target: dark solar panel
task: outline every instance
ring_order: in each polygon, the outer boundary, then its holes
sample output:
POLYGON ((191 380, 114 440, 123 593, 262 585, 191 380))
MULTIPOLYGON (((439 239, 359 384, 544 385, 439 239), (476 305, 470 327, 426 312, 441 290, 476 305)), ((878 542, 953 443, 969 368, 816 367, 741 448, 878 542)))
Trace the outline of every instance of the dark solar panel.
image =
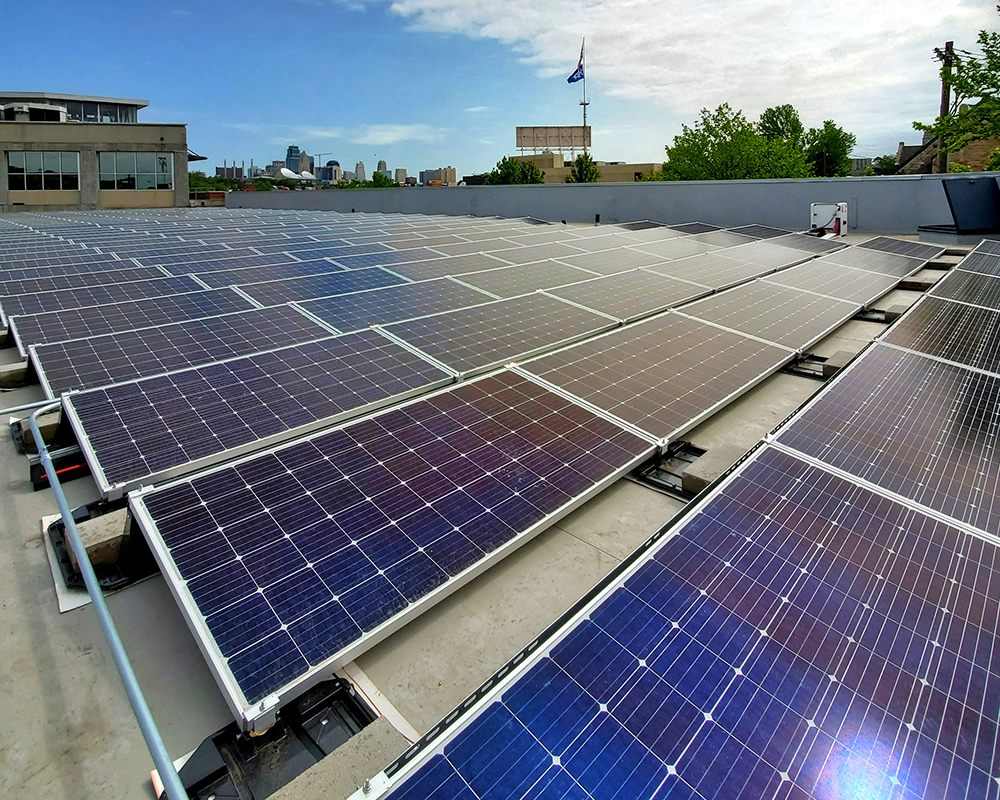
POLYGON ((581 281, 593 276, 593 273, 562 264, 556 261, 538 262, 486 271, 460 276, 463 282, 499 297, 513 297, 538 290, 581 281))
POLYGON ((549 243, 547 244, 533 244, 512 249, 496 250, 491 252, 493 257, 506 261, 512 264, 524 264, 554 258, 563 258, 579 254, 580 250, 569 245, 557 243, 549 243))
MULTIPOLYGON (((575 248, 591 253, 613 250, 617 250, 625 245, 634 244, 635 240, 631 235, 610 233, 606 228, 591 236, 580 236, 566 241, 575 248)), ((574 255, 566 258, 574 259, 574 255)), ((559 259, 565 261, 565 258, 559 259)))
POLYGON ((443 384, 451 378, 446 373, 374 331, 362 331, 321 340, 68 396, 75 428, 104 495, 117 495, 170 469, 173 475, 219 459, 222 454, 264 442, 272 442, 376 408, 443 384))
POLYGON ((253 303, 230 289, 203 291, 97 306, 12 318, 10 325, 20 352, 26 357, 29 345, 63 341, 146 327, 153 327, 186 319, 195 319, 255 308, 253 303))
POLYGON ((945 247, 941 245, 932 245, 880 236, 869 240, 859 245, 859 247, 884 251, 926 260, 931 260, 936 258, 944 251, 945 247))
POLYGON ((439 246, 433 249, 443 254, 450 256, 464 255, 508 249, 516 244, 499 238, 490 238, 485 240, 456 244, 439 246))
POLYGON ((942 358, 1000 374, 1000 312, 935 298, 926 297, 890 328, 882 339, 887 342, 942 358))
POLYGON ((977 251, 996 255, 1000 255, 1000 240, 992 239, 985 239, 979 243, 975 249, 977 251))
MULTIPOLYGON (((637 221, 633 222, 619 223, 617 227, 630 231, 636 231, 654 229, 664 227, 663 223, 660 223, 646 220, 648 221, 637 221)), ((681 226, 669 226, 676 230, 680 230, 681 226)), ((696 225, 702 223, 688 223, 688 225, 696 225)))
POLYGON ((119 263, 127 266, 121 269, 108 269, 107 271, 38 277, 32 272, 30 276, 7 279, 0 278, 0 297, 5 296, 41 293, 107 284, 113 284, 132 281, 140 281, 165 277, 163 272, 155 267, 138 267, 127 261, 119 263))
POLYGON ((959 270, 983 274, 996 276, 1000 277, 1000 255, 994 255, 986 253, 974 251, 965 257, 958 266, 959 270))
POLYGON ((714 410, 741 394, 792 357, 791 351, 751 339, 671 312, 577 344, 521 365, 524 370, 662 440, 677 437, 714 410))
POLYGON ((760 240, 748 244, 726 249, 719 254, 731 259, 775 270, 801 263, 811 257, 807 252, 797 249, 779 245, 770 240, 760 240))
POLYGON ((666 261, 663 257, 621 247, 616 245, 616 249, 589 253, 565 257, 558 259, 564 263, 600 274, 608 275, 641 267, 651 266, 666 261))
POLYGON ((699 234, 722 230, 719 226, 712 225, 707 223, 699 222, 691 222, 668 226, 676 231, 688 234, 699 234))
POLYGON ((499 301, 462 310, 444 313, 386 326, 388 332, 461 374, 469 374, 507 363, 613 327, 618 323, 611 319, 542 294, 533 294, 499 301))
POLYGON ((827 295, 867 306, 893 288, 899 283, 897 278, 831 263, 820 258, 770 275, 762 279, 767 282, 827 295))
MULTIPOLYGON (((752 242, 755 239, 752 237, 723 230, 713 230, 711 231, 699 233, 691 238, 696 240, 723 248, 732 247, 752 242)), ((674 226, 675 230, 678 228, 674 226)))
POLYGON ((996 489, 1000 474, 996 434, 1000 379, 889 347, 875 345, 777 437, 781 443, 927 507, 987 531, 996 532, 1000 517, 996 489))
POLYGON ((489 302, 494 298, 480 291, 448 279, 438 279, 380 288, 298 303, 301 307, 323 321, 344 332, 362 329, 374 324, 385 324, 489 302))
POLYGON ((245 268, 216 272, 198 273, 197 278, 212 288, 287 279, 345 271, 342 267, 326 259, 290 262, 284 264, 245 268))
POLYGON ((773 268, 728 258, 720 253, 707 253, 646 268, 651 272, 684 280, 713 289, 722 289, 774 271, 773 268))
POLYGON ((631 245, 630 248, 656 256, 664 260, 678 259, 698 254, 706 253, 717 248, 713 245, 698 241, 692 237, 680 237, 678 238, 652 242, 644 242, 631 245))
POLYGON ((382 269, 377 268, 351 270, 272 281, 239 285, 240 290, 263 305, 275 305, 288 302, 312 299, 368 289, 404 283, 404 279, 382 269))
POLYGON ((859 304, 759 281, 755 281, 686 305, 681 313, 706 321, 711 322, 797 350, 802 350, 851 317, 859 310, 859 304))
POLYGON ((919 270, 927 262, 923 259, 883 251, 858 247, 848 247, 838 252, 826 255, 816 262, 843 265, 899 278, 910 275, 919 270))
POLYGON ((453 581, 481 562, 502 557, 651 452, 652 445, 510 371, 502 372, 404 406, 152 492, 132 496, 132 507, 161 558, 208 652, 219 652, 214 668, 230 678, 236 702, 249 716, 250 705, 271 692, 294 696, 295 679, 363 650, 372 633, 396 624, 400 615, 418 613, 413 604, 433 594, 437 600, 456 586, 453 581))
POLYGON ((784 236, 771 238, 769 241, 774 244, 814 254, 835 252, 844 248, 845 244, 837 240, 820 238, 803 234, 793 233, 784 236))
POLYGON ((86 389, 125 381, 326 337, 330 336, 330 331, 290 306, 276 306, 137 330, 73 340, 34 347, 30 353, 47 396, 54 397, 73 389, 86 389))
POLYGON ((5 316, 39 314, 48 312, 92 306, 197 291, 204 287, 191 277, 162 278, 115 284, 88 286, 64 290, 0 297, 0 306, 5 316))
POLYGON ((626 323, 704 295, 710 290, 705 287, 644 270, 632 270, 551 289, 547 293, 609 315, 626 323))
POLYGON ((405 250, 380 252, 358 255, 351 255, 336 257, 336 262, 348 269, 358 269, 362 268, 422 261, 441 258, 441 254, 426 248, 415 248, 405 250))
POLYGON ((951 271, 930 290, 931 295, 1000 310, 1000 277, 960 270, 951 271))
POLYGON ((581 611, 579 617, 514 671, 376 797, 397 800, 514 800, 518 798, 599 798, 859 800, 866 798, 978 800, 997 797, 995 771, 1000 675, 994 656, 997 622, 993 592, 1000 576, 996 546, 774 451, 766 449, 669 538, 581 611))
POLYGON ((467 255, 462 255, 409 264, 393 265, 391 268, 393 272, 415 281, 437 278, 504 267, 507 263, 482 253, 472 253, 467 255))
POLYGON ((784 229, 755 224, 742 226, 729 228, 730 231, 753 237, 759 239, 768 239, 783 236, 792 232, 784 229))

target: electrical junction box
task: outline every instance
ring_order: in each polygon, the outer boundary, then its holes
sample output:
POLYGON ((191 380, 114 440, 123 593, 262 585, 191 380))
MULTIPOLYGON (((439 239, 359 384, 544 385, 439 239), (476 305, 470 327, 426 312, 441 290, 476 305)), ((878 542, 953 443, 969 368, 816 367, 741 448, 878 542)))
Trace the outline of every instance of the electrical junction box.
POLYGON ((848 203, 813 203, 810 207, 810 230, 815 231, 821 231, 838 236, 846 234, 848 229, 848 203))

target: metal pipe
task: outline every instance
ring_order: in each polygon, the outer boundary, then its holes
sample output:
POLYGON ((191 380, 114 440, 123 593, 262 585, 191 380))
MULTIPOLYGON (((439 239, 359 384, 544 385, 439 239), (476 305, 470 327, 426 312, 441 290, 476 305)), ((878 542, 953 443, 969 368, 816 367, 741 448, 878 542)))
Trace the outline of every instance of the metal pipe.
POLYGON ((53 401, 49 399, 44 399, 46 400, 37 401, 4 409, 0 409, 0 417, 21 411, 31 410, 39 407, 53 404, 53 401))
POLYGON ((97 578, 77 528, 67 499, 59 482, 57 474, 39 430, 36 417, 44 412, 59 407, 60 401, 47 401, 47 405, 34 411, 29 417, 29 424, 43 465, 58 504, 67 536, 75 554, 88 591, 109 644, 114 660, 141 731, 169 800, 188 800, 188 796, 164 744, 130 663, 105 600, 97 578))

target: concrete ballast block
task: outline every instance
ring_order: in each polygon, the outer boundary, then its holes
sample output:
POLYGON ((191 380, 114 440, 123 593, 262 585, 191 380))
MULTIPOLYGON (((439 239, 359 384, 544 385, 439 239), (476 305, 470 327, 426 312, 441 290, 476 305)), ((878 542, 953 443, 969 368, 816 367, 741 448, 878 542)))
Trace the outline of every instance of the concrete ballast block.
MULTIPOLYGON (((111 565, 117 562, 121 551, 121 546, 127 535, 127 509, 123 509, 103 515, 78 523, 77 527, 91 563, 95 565, 111 565)), ((79 565, 74 551, 67 540, 67 547, 73 569, 79 573, 79 565)))
POLYGON ((840 350, 835 353, 823 363, 822 372, 824 378, 830 378, 836 374, 856 355, 850 351, 840 350))
POLYGON ((746 451, 742 448, 729 445, 725 445, 710 449, 684 470, 682 474, 682 488, 686 493, 697 494, 703 490, 733 465, 746 451))
POLYGON ((893 323, 909 309, 909 305, 896 304, 885 310, 885 323, 893 323))

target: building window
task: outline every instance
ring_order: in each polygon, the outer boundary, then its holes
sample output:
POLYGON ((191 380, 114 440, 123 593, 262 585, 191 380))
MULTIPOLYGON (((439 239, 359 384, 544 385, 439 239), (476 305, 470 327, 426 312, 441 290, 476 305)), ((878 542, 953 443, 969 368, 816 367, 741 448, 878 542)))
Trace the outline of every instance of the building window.
POLYGON ((79 154, 75 152, 48 152, 8 151, 7 156, 7 177, 9 190, 79 190, 79 154))
POLYGON ((100 172, 100 189, 105 190, 118 190, 173 189, 173 153, 132 152, 120 153, 101 152, 99 156, 100 172))

